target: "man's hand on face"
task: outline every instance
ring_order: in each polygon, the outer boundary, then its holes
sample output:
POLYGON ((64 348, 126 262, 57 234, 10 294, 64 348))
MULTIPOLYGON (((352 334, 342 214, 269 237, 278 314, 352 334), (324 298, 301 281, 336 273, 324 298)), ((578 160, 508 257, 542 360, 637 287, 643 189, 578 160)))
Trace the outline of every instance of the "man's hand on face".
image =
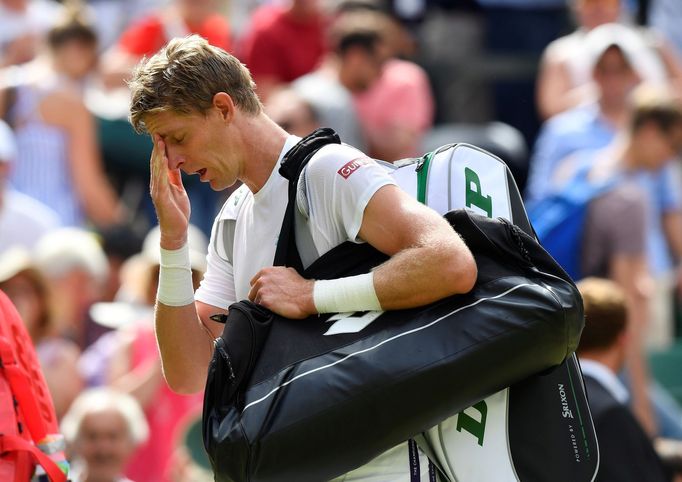
POLYGON ((313 291, 314 281, 302 278, 293 268, 278 267, 263 268, 250 280, 251 288, 248 299, 284 317, 294 319, 303 319, 316 312, 313 300, 313 291))
POLYGON ((154 147, 150 160, 150 192, 157 214, 161 231, 161 247, 165 249, 177 249, 183 246, 186 242, 191 209, 189 199, 182 183, 180 169, 170 169, 165 143, 156 133, 153 137, 154 141, 154 147))

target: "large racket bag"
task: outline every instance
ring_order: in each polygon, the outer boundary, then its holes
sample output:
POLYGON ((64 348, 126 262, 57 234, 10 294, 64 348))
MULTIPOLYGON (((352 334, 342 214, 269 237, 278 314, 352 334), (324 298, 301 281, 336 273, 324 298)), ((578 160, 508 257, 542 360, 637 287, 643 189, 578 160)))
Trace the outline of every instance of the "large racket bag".
MULTIPOLYGON (((473 252, 479 268, 478 282, 469 294, 453 296, 419 309, 313 316, 306 320, 287 320, 245 300, 231 306, 223 335, 216 340, 206 386, 203 423, 204 441, 218 481, 323 481, 344 474, 413 436, 419 436, 421 444, 441 470, 441 477, 456 481, 590 481, 596 472, 598 450, 580 373, 574 354, 584 321, 580 296, 571 280, 534 239, 510 172, 500 160, 469 145, 450 145, 398 167, 389 167, 399 184, 445 215, 473 252)), ((370 246, 347 243, 326 254, 302 273, 308 278, 325 279, 365 272, 387 258, 370 246)), ((312 152, 329 140, 319 131, 292 150, 282 172, 293 181, 277 254, 279 261, 301 268, 292 258, 294 208, 298 175, 312 152)))

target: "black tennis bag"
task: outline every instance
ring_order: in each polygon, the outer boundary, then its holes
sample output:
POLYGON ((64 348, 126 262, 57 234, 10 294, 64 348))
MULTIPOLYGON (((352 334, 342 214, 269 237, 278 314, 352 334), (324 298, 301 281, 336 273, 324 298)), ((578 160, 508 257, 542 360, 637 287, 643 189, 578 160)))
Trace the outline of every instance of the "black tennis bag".
MULTIPOLYGON (((205 392, 203 424, 204 442, 218 481, 324 481, 357 468, 383 452, 506 387, 521 382, 521 398, 529 401, 516 410, 534 412, 537 407, 530 398, 545 404, 560 396, 553 381, 543 384, 528 382, 528 376, 538 373, 564 381, 566 373, 574 372, 576 389, 565 388, 570 408, 582 407, 584 422, 579 427, 589 435, 558 442, 577 446, 577 466, 583 461, 585 475, 593 470, 597 454, 585 464, 585 451, 592 449, 593 431, 576 362, 566 368, 566 358, 575 350, 583 324, 582 300, 573 282, 533 238, 505 219, 490 219, 467 210, 454 210, 445 216, 473 252, 480 272, 474 290, 417 309, 313 316, 305 320, 288 320, 246 300, 231 306, 223 334, 216 340, 205 392)), ((304 272, 295 247, 293 224, 296 181, 307 159, 300 152, 314 152, 325 139, 319 135, 306 138, 289 153, 298 165, 283 163, 282 172, 290 181, 290 197, 275 262, 296 267, 306 278, 329 279, 363 273, 384 261, 387 257, 366 244, 345 243, 321 257, 304 272)), ((519 480, 545 480, 542 467, 556 460, 565 471, 567 463, 563 457, 536 462, 521 452, 528 469, 519 480)), ((538 413, 538 420, 549 420, 548 425, 562 423, 562 413, 538 413)), ((544 440, 524 430, 518 439, 542 445, 544 440)), ((591 480, 570 469, 567 480, 591 480)))

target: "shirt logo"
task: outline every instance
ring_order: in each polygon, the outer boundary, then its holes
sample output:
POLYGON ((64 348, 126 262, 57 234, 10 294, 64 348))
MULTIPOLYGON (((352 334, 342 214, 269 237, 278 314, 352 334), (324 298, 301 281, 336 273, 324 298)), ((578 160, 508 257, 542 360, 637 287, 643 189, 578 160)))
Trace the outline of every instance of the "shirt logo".
POLYGON ((337 171, 344 179, 348 179, 348 177, 361 167, 372 162, 371 159, 364 157, 366 158, 358 158, 350 161, 343 166, 337 171))

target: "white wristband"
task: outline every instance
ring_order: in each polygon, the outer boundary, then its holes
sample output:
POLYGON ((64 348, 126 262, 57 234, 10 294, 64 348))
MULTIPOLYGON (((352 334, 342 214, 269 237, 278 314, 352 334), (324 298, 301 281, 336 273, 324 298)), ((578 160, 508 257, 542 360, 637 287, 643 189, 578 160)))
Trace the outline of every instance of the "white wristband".
POLYGON ((176 307, 190 304, 194 302, 194 292, 189 254, 189 247, 186 243, 183 247, 176 250, 167 250, 160 247, 160 267, 157 300, 164 305, 176 307))
POLYGON ((313 291, 313 299, 315 307, 318 313, 339 313, 355 311, 382 311, 381 306, 376 294, 373 281, 373 273, 331 280, 315 280, 313 291))

